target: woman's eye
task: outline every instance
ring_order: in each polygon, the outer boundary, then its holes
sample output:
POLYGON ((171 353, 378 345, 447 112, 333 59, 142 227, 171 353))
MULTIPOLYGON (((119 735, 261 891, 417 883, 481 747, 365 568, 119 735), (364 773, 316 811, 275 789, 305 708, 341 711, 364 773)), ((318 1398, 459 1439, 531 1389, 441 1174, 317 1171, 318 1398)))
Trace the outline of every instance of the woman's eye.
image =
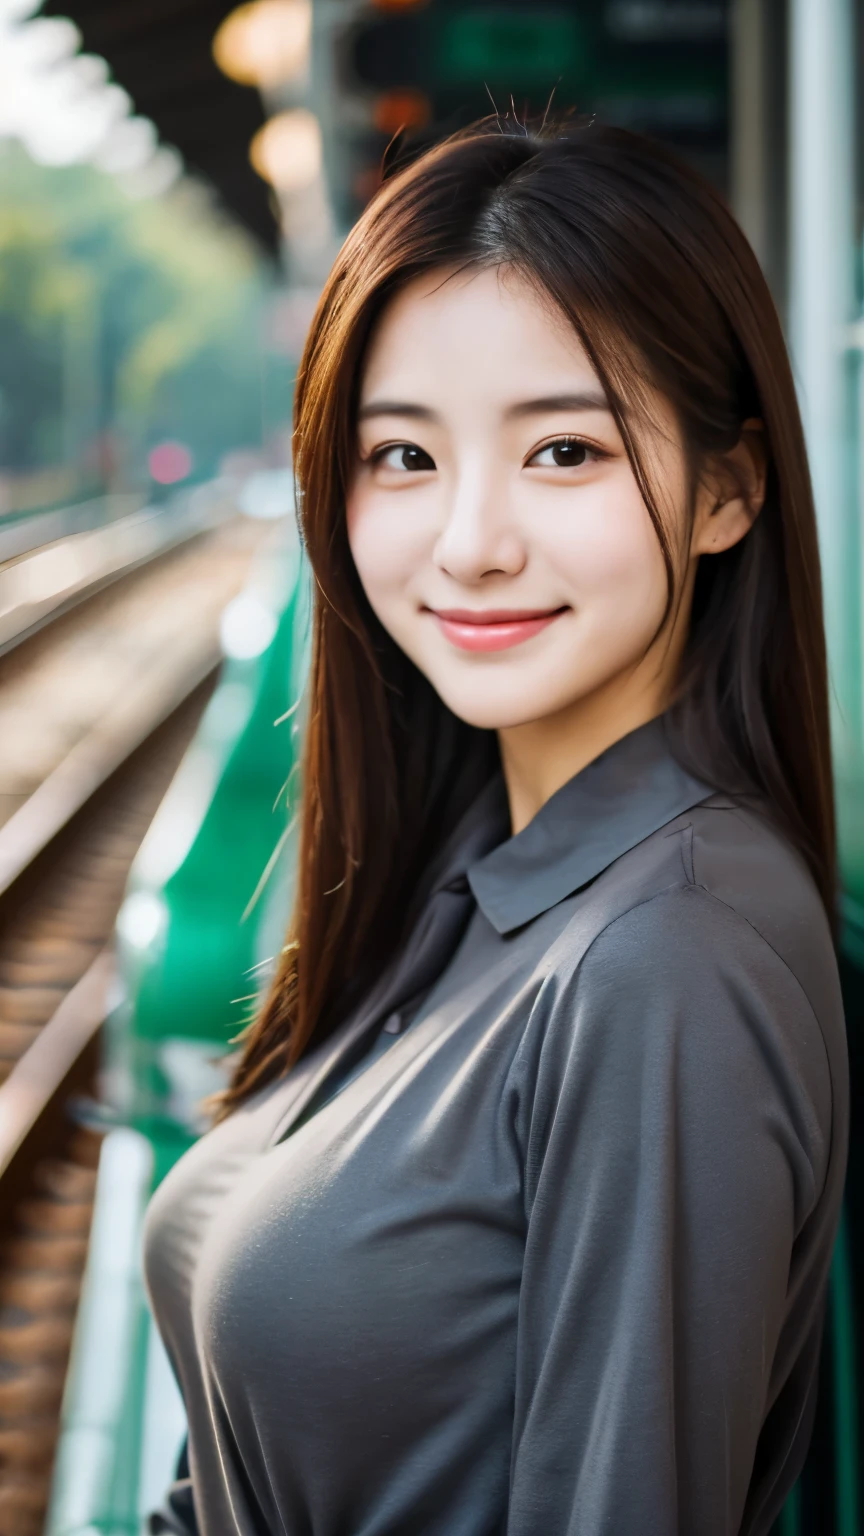
POLYGON ((390 445, 374 455, 375 463, 393 470, 415 472, 434 470, 436 465, 430 455, 416 445, 403 443, 390 445))
POLYGON ((540 467, 579 468, 587 461, 590 451, 586 443, 576 439, 561 439, 553 443, 549 443, 535 453, 528 461, 528 467, 540 467))

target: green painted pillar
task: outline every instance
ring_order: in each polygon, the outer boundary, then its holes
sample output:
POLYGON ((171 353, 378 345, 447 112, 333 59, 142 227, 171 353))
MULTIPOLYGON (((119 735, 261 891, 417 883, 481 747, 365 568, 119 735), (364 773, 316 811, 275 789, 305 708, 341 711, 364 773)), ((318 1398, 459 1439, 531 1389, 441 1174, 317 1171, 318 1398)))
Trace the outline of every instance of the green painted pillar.
POLYGON ((241 616, 252 635, 271 632, 269 643, 252 655, 228 657, 200 727, 153 822, 134 865, 117 927, 124 996, 109 1022, 106 1062, 107 1095, 125 1122, 146 1133, 154 1146, 156 1183, 204 1125, 199 1103, 225 1081, 217 1064, 252 1013, 284 936, 290 902, 300 729, 299 708, 307 667, 310 597, 306 570, 295 542, 267 552, 242 596, 241 616))
POLYGON ((864 964, 864 741, 862 691, 860 484, 860 361, 856 348, 856 204, 853 159, 855 124, 854 104, 855 30, 851 0, 790 0, 789 168, 790 172, 790 341, 809 450, 819 528, 832 694, 832 728, 838 802, 840 866, 845 898, 846 944, 852 957, 864 964))

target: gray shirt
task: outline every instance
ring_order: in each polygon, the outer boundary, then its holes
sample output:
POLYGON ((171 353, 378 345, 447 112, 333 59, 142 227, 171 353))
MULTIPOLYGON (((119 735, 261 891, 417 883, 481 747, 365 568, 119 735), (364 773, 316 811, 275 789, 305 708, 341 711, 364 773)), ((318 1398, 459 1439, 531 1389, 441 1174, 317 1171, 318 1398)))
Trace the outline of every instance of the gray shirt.
POLYGON ((826 1283, 844 1176, 848 1112, 847 1059, 836 963, 823 906, 801 859, 765 817, 694 780, 670 756, 663 717, 626 736, 562 788, 519 835, 510 838, 501 781, 484 790, 441 863, 413 935, 380 985, 334 1036, 193 1147, 158 1189, 148 1218, 146 1268, 153 1305, 186 1401, 197 1523, 210 1536, 725 1536, 766 1534, 800 1470, 810 1432, 826 1283))

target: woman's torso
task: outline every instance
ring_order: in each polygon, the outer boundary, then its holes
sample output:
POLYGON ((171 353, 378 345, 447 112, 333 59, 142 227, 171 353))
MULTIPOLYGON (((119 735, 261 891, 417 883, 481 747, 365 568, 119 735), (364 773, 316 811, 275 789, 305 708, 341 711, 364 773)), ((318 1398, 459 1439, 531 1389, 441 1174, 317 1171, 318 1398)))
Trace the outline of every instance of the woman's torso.
POLYGON ((670 762, 654 722, 607 752, 604 774, 564 788, 520 837, 501 844, 499 803, 465 882, 457 855, 388 984, 334 1039, 199 1142, 157 1191, 147 1226, 147 1281, 187 1406, 197 1515, 201 1531, 325 1536, 569 1536, 580 1532, 766 1531, 802 1459, 812 1405, 824 1288, 842 1186, 847 1111, 843 1025, 832 948, 818 897, 799 860, 763 819, 709 793, 670 762), (411 1025, 310 1118, 300 1117, 334 1073, 405 1002, 411 1025))

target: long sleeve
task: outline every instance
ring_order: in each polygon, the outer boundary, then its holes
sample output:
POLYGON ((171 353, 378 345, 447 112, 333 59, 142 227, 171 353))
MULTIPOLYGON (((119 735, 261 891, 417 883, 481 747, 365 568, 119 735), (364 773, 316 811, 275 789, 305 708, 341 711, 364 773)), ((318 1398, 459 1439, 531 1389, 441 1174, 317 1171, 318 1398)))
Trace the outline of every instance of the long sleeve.
MULTIPOLYGON (((507 1536, 733 1536, 763 1526, 773 1489, 759 1482, 759 1437, 766 1414, 788 1386, 785 1360, 803 1349, 795 1296, 821 1282, 796 1261, 796 1244, 809 1220, 825 1220, 818 1201, 826 1178, 832 1107, 828 1059, 816 1019, 798 981, 768 943, 744 919, 703 889, 673 888, 636 907, 604 929, 568 980, 551 974, 554 996, 536 1053, 534 1090, 525 1125, 527 1240, 518 1325, 515 1419, 507 1536)), ((810 1322, 806 1349, 819 1350, 819 1325, 810 1322)), ((798 1404, 803 1432, 811 1404, 798 1404)))

